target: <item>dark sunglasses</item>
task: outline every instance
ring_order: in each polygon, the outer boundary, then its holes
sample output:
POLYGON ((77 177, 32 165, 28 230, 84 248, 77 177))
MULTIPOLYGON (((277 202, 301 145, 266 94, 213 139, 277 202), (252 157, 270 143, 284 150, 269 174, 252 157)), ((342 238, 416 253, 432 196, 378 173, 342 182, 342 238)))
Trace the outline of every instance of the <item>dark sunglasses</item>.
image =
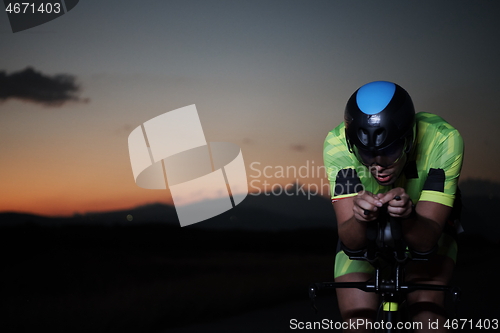
POLYGON ((376 151, 372 151, 365 149, 359 148, 354 145, 350 145, 350 147, 357 158, 363 165, 369 167, 375 164, 385 168, 389 168, 398 162, 404 155, 407 150, 406 140, 403 138, 398 140, 397 140, 388 146, 382 149, 376 151))

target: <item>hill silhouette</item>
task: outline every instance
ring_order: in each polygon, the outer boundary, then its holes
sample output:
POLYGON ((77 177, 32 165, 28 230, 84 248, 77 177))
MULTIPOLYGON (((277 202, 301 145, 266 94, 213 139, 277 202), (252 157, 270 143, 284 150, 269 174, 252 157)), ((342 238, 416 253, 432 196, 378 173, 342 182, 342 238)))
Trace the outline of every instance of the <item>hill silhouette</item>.
POLYGON ((468 179, 461 182, 459 186, 462 192, 462 200, 463 204, 462 213, 462 222, 464 229, 467 234, 476 234, 496 243, 500 243, 500 219, 495 207, 500 207, 500 184, 486 180, 476 179, 468 179))
MULTIPOLYGON (((278 196, 268 193, 262 193, 258 195, 250 194, 237 206, 229 211, 202 222, 189 226, 197 228, 214 229, 275 230, 290 230, 304 228, 326 227, 331 228, 335 227, 335 216, 329 199, 318 195, 314 195, 291 188, 287 193, 297 193, 297 195, 289 196, 285 194, 278 196)), ((118 211, 77 214, 71 217, 47 217, 30 214, 14 213, 0 213, 0 225, 6 226, 19 225, 26 223, 47 226, 76 225, 131 225, 149 222, 162 223, 172 226, 180 226, 174 206, 157 203, 118 211)), ((209 201, 217 206, 217 198, 209 201)))
MULTIPOLYGON (((293 188, 289 188, 287 192, 295 195, 275 195, 271 193, 250 194, 236 207, 222 214, 187 227, 191 228, 214 229, 265 230, 271 231, 282 230, 292 230, 316 228, 336 228, 336 222, 335 215, 329 199, 319 195, 314 195, 300 190, 300 184, 295 184, 293 188)), ((53 218, 29 214, 7 213, 0 213, 0 226, 13 225, 19 225, 30 223, 47 226, 76 225, 130 225, 148 222, 162 223, 174 227, 179 225, 174 206, 162 204, 152 204, 123 210, 109 212, 80 214, 71 217, 53 218)), ((462 223, 467 233, 478 234, 492 241, 500 241, 500 222, 496 212, 493 207, 500 207, 500 184, 484 180, 469 179, 460 183, 463 201, 462 223)), ((216 204, 216 199, 212 201, 216 204)))
POLYGON ((460 182, 459 186, 461 190, 463 195, 467 197, 481 197, 496 198, 500 198, 500 184, 498 183, 482 179, 477 179, 471 178, 473 179, 467 179, 461 182, 460 182))

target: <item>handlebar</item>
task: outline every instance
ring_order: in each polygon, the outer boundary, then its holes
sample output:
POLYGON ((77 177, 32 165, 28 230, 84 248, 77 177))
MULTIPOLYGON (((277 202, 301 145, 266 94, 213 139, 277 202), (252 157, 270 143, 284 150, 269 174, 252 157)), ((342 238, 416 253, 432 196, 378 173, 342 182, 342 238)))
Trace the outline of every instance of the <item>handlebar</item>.
POLYGON ((420 284, 403 284, 399 285, 395 282, 375 284, 371 284, 366 282, 325 282, 321 283, 314 283, 309 286, 309 297, 311 301, 311 305, 317 314, 318 310, 314 302, 318 291, 326 289, 347 288, 356 288, 366 292, 374 292, 378 294, 385 293, 392 293, 399 292, 408 293, 419 290, 447 291, 451 294, 453 302, 456 304, 460 300, 461 292, 460 288, 452 286, 444 285, 420 284))

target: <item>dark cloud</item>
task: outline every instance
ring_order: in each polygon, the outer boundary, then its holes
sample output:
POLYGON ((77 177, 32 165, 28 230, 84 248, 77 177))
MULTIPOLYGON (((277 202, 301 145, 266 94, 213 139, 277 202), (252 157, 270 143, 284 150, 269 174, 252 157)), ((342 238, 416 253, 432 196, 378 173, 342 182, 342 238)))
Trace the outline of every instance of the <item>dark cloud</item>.
POLYGON ((127 136, 131 133, 134 128, 132 125, 129 124, 125 124, 115 130, 115 134, 120 135, 118 136, 127 135, 127 136))
POLYGON ((299 144, 292 144, 291 147, 292 150, 296 151, 301 152, 306 150, 306 146, 299 144))
POLYGON ((255 142, 251 139, 246 137, 242 139, 242 143, 245 144, 252 144, 255 142))
POLYGON ((0 71, 0 101, 4 101, 10 98, 15 98, 36 103, 52 106, 59 106, 69 101, 80 102, 88 102, 88 100, 77 97, 80 90, 79 86, 76 84, 74 76, 65 74, 50 76, 37 71, 30 67, 25 68, 27 69, 9 74, 4 71, 0 71))

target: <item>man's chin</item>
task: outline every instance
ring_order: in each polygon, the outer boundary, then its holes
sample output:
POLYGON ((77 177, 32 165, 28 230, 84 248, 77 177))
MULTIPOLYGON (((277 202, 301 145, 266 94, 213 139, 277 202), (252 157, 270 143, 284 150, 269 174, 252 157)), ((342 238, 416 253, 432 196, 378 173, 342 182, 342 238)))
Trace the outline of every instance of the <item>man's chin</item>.
POLYGON ((386 182, 380 181, 377 179, 376 178, 377 183, 382 186, 389 186, 395 183, 396 179, 392 179, 386 182))

